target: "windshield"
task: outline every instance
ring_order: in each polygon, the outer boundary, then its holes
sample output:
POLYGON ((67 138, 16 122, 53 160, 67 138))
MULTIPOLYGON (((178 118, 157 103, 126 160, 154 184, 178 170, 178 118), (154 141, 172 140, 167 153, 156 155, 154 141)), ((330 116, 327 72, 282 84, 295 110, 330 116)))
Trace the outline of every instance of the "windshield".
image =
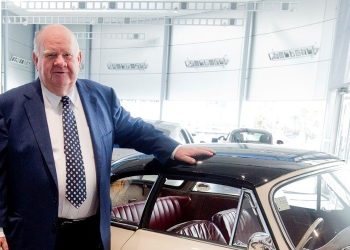
POLYGON ((279 217, 293 245, 298 249, 317 249, 321 250, 332 249, 340 249, 350 245, 350 183, 348 179, 350 175, 349 169, 346 169, 317 174, 293 181, 277 189, 273 197, 275 207, 279 214, 279 217))
POLYGON ((240 131, 242 132, 238 132, 231 134, 230 138, 230 142, 249 143, 257 143, 272 144, 272 136, 269 134, 261 132, 253 131, 240 131))

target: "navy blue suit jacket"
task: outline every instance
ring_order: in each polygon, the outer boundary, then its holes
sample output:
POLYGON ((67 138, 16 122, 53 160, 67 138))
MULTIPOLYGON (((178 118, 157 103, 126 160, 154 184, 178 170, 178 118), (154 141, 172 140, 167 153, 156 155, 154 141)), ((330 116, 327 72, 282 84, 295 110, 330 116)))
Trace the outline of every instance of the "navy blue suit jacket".
MULTIPOLYGON (((57 177, 43 100, 39 78, 38 80, 9 91, 0 96, 0 227, 3 227, 11 250, 22 250, 26 249, 41 250, 53 250, 57 232, 58 198, 57 177)), ((89 127, 94 151, 99 199, 100 233, 105 250, 110 249, 110 200, 109 195, 111 158, 113 147, 116 144, 122 147, 129 147, 148 154, 153 154, 161 161, 167 160, 178 143, 162 134, 152 126, 139 119, 132 118, 129 113, 121 107, 113 89, 91 81, 78 79, 76 84, 82 102, 89 127)))

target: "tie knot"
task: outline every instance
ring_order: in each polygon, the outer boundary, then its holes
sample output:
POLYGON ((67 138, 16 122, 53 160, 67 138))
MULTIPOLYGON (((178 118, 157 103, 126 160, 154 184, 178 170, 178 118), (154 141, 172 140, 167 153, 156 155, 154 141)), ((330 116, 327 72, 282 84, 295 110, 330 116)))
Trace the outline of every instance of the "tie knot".
POLYGON ((67 96, 62 96, 61 101, 65 107, 65 105, 68 105, 69 107, 70 102, 70 98, 67 96))

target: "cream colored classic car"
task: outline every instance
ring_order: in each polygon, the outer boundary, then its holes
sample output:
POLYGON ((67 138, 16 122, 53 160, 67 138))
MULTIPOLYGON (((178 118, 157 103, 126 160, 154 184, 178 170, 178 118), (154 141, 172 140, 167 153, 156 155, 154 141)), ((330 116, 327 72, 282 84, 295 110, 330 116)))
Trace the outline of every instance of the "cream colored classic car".
POLYGON ((209 146, 217 152, 214 157, 200 160, 196 166, 190 166, 170 161, 167 165, 162 165, 150 156, 140 154, 115 162, 112 166, 111 189, 112 211, 111 227, 112 235, 112 250, 180 250, 275 249, 316 249, 320 250, 343 249, 350 249, 350 168, 334 156, 322 153, 282 148, 268 145, 246 144, 214 144, 209 146))

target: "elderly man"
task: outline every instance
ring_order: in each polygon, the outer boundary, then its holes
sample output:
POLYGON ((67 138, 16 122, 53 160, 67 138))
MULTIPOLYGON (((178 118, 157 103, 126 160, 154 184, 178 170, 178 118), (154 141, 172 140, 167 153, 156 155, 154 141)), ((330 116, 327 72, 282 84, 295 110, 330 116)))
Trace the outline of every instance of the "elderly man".
POLYGON ((110 209, 109 188, 110 166, 113 144, 133 148, 147 154, 154 154, 162 163, 171 158, 195 165, 197 156, 212 156, 213 152, 208 149, 182 146, 142 120, 131 117, 129 113, 122 108, 113 90, 94 81, 77 79, 82 57, 76 38, 70 30, 61 25, 48 25, 35 35, 33 58, 39 78, 35 81, 9 91, 0 96, 0 246, 5 250, 53 250, 82 249, 87 250, 110 249, 110 209))

